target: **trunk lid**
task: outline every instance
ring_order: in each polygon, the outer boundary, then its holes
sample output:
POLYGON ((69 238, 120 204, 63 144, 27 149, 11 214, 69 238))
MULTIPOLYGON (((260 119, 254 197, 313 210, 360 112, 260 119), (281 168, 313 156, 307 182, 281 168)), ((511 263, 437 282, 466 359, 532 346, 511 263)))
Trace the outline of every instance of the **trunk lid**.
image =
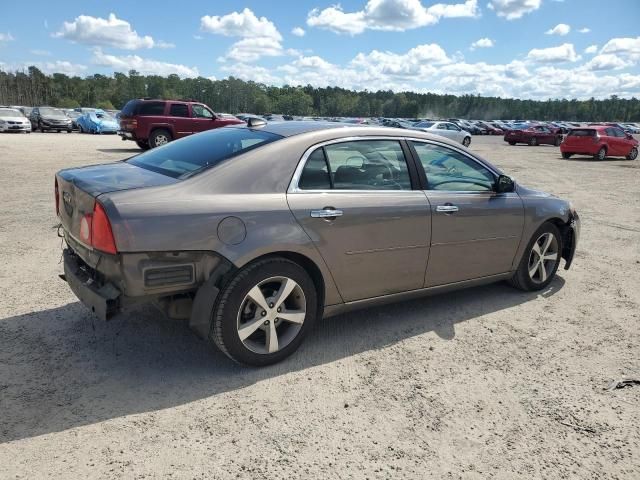
POLYGON ((60 221, 67 232, 77 239, 80 239, 80 226, 83 216, 93 212, 95 200, 101 194, 117 191, 173 184, 180 180, 141 168, 125 162, 116 162, 118 163, 105 164, 61 170, 56 175, 58 189, 59 215, 60 221))

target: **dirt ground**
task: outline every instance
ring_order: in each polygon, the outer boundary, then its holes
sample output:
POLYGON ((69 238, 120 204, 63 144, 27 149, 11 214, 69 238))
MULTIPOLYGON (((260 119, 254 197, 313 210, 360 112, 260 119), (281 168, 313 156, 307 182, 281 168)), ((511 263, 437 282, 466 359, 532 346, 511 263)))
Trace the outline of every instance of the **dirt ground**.
POLYGON ((294 478, 581 479, 640 479, 640 385, 612 391, 604 390, 612 379, 640 376, 640 161, 575 159, 561 160, 558 147, 507 146, 500 138, 474 137, 472 147, 523 183, 571 199, 582 217, 582 236, 572 270, 561 271, 547 292, 529 295, 499 284, 344 315, 320 322, 296 355, 278 365, 264 369, 241 368, 201 341, 183 323, 169 320, 148 309, 103 323, 93 319, 60 278, 61 243, 54 230, 53 175, 60 168, 125 158, 139 151, 115 136, 36 133, 0 136, 0 163, 3 179, 0 196, 0 478, 195 478, 290 479, 294 478))

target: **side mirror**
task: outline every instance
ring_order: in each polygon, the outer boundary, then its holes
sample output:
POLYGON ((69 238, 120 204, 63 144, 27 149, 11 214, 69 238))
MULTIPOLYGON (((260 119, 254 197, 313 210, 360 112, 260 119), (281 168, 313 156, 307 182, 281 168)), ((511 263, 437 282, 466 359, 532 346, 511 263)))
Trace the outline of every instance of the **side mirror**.
POLYGON ((510 177, 505 175, 500 175, 497 180, 495 185, 495 189, 496 193, 507 193, 515 191, 515 184, 514 180, 510 177))

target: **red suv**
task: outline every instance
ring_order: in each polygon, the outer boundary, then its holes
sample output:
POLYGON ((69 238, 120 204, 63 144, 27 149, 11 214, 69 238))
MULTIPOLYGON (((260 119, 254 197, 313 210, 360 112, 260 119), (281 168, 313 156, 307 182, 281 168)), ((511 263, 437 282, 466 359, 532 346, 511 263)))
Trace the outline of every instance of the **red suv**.
POLYGON ((630 160, 635 160, 638 155, 638 147, 639 143, 631 134, 627 134, 620 128, 602 125, 583 128, 577 128, 570 130, 560 147, 563 158, 568 159, 574 154, 587 155, 592 155, 596 159, 603 160, 608 156, 623 156, 630 160))
POLYGON ((174 140, 196 133, 229 125, 244 124, 244 122, 234 117, 216 115, 207 105, 190 101, 167 100, 135 99, 129 101, 123 108, 120 115, 120 129, 119 134, 123 140, 133 140, 144 150, 162 145, 174 140))

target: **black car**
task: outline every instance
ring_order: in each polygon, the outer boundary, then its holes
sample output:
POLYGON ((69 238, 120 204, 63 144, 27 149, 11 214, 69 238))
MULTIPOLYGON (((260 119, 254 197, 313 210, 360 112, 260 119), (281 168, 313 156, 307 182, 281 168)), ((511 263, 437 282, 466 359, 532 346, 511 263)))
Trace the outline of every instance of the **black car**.
POLYGON ((72 121, 61 109, 43 106, 44 107, 36 107, 31 111, 30 120, 32 124, 32 129, 34 130, 38 129, 42 132, 47 131, 57 131, 58 133, 64 130, 71 134, 72 130, 72 121))

